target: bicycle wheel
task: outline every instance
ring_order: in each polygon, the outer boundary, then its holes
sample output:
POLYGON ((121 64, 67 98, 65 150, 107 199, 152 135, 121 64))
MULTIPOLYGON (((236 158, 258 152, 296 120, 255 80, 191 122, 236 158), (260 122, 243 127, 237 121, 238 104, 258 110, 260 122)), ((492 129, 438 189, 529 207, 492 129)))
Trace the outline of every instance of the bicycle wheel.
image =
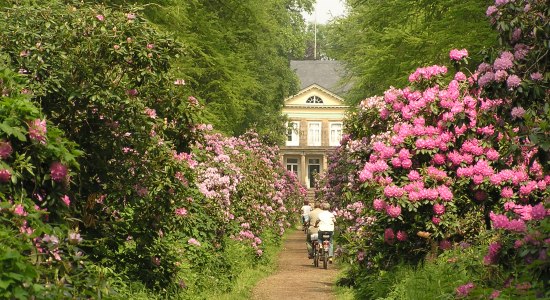
POLYGON ((319 266, 319 248, 318 250, 317 245, 315 245, 313 252, 314 250, 314 266, 317 267, 319 266))
POLYGON ((319 254, 317 253, 315 254, 314 255, 314 266, 317 267, 319 266, 319 254))

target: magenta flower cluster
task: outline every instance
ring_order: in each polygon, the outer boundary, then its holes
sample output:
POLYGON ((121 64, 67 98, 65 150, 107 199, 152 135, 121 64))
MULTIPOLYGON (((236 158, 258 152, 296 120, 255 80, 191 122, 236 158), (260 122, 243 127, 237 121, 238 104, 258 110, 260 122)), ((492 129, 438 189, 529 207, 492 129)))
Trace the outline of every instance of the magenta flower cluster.
POLYGON ((462 60, 463 58, 468 57, 468 51, 465 49, 457 50, 459 49, 454 49, 450 51, 449 56, 450 59, 456 61, 462 60))

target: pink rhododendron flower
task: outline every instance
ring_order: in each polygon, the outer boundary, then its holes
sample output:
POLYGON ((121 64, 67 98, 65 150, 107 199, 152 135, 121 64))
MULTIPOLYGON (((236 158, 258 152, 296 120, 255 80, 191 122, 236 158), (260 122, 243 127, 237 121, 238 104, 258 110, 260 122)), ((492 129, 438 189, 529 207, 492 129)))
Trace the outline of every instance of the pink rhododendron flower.
POLYGON ((384 234, 384 239, 385 243, 392 245, 395 241, 395 234, 392 228, 386 228, 384 234))
POLYGON ((420 179, 421 179, 421 177, 418 171, 414 170, 411 170, 407 176, 410 181, 416 181, 420 179))
POLYGON ((496 13, 497 11, 498 13, 498 9, 494 6, 489 6, 486 11, 486 16, 490 16, 496 13))
POLYGON ((359 176, 359 180, 360 182, 364 182, 368 180, 372 180, 373 178, 373 173, 367 170, 364 169, 360 172, 359 176))
POLYGON ((385 209, 386 207, 386 202, 378 198, 373 200, 373 208, 377 211, 381 211, 385 209))
POLYGON ((443 165, 445 163, 446 159, 445 155, 440 153, 436 153, 433 158, 433 162, 438 165, 443 165))
POLYGON ((149 108, 145 108, 145 114, 147 114, 150 118, 155 119, 157 117, 156 110, 154 109, 149 108))
POLYGON ((199 101, 194 97, 193 96, 189 96, 188 99, 188 103, 193 106, 197 106, 199 105, 199 101))
POLYGON ((509 88, 514 88, 519 86, 521 82, 521 79, 516 75, 510 75, 506 81, 508 89, 509 88))
POLYGON ((433 209, 434 213, 438 215, 441 215, 445 213, 445 205, 441 204, 434 204, 433 209))
POLYGON ((543 75, 540 72, 530 73, 530 78, 535 81, 539 81, 543 79, 543 75))
POLYGON ((502 187, 501 193, 500 193, 503 198, 512 198, 514 196, 514 192, 512 188, 508 187, 504 187, 503 189, 502 187))
POLYGON ((130 96, 137 96, 139 93, 137 89, 130 89, 126 91, 126 94, 130 96))
POLYGON ((464 297, 468 296, 468 295, 475 286, 472 282, 467 283, 467 284, 457 287, 456 290, 455 290, 458 297, 464 297))
POLYGON ((79 244, 83 240, 80 235, 79 233, 75 232, 70 232, 68 236, 68 239, 71 244, 79 244))
POLYGON ((183 216, 187 215, 187 211, 186 209, 182 207, 183 208, 178 208, 175 210, 175 214, 179 216, 183 216))
POLYGON ((495 77, 495 74, 492 72, 486 72, 478 79, 478 83, 480 87, 483 87, 490 83, 494 81, 495 77))
POLYGON ((401 214, 401 207, 398 205, 387 205, 386 208, 386 212, 390 217, 395 218, 399 217, 401 214))
POLYGON ((403 167, 405 169, 410 169, 412 166, 412 160, 408 159, 401 161, 402 168, 403 167))
POLYGON ((404 190, 401 188, 394 185, 389 185, 384 188, 384 192, 385 196, 390 198, 393 197, 400 197, 404 194, 404 190))
POLYGON ((365 257, 365 253, 364 251, 361 251, 357 252, 357 260, 359 261, 363 261, 365 257))
POLYGON ((538 203, 538 204, 532 207, 531 211, 531 215, 532 219, 537 220, 542 220, 549 214, 542 203, 538 203))
POLYGON ((495 81, 500 82, 502 82, 506 80, 509 74, 504 70, 497 70, 495 73, 495 81))
POLYGON ((200 242, 198 241, 194 238, 190 238, 188 241, 188 244, 197 246, 201 246, 200 242))
POLYGON ((26 216, 27 214, 27 213, 24 208, 21 204, 18 204, 14 209, 14 214, 18 215, 19 216, 26 216))
POLYGON ((498 6, 502 6, 508 3, 511 0, 495 0, 495 5, 498 6))
POLYGON ((443 240, 439 242, 439 248, 442 250, 447 250, 451 249, 451 245, 452 246, 450 241, 446 240, 443 240))
POLYGON ((450 188, 445 185, 442 185, 437 187, 437 191, 439 195, 440 198, 445 201, 452 201, 452 200, 454 196, 450 188))
POLYGON ((71 201, 70 200, 69 196, 65 195, 60 199, 64 202, 65 205, 69 206, 71 201))
POLYGON ((9 141, 7 142, 3 140, 0 140, 0 159, 4 159, 8 158, 11 154, 13 150, 10 142, 9 141))
POLYGON ((134 20, 136 17, 136 15, 132 13, 127 13, 126 17, 127 17, 128 20, 134 20))
POLYGON ((494 290, 491 294, 489 298, 490 299, 495 299, 499 297, 501 293, 502 292, 498 290, 494 290))
POLYGON ((466 75, 462 72, 457 72, 454 77, 454 80, 461 81, 463 81, 467 79, 466 75))
POLYGON ((521 28, 515 28, 512 34, 512 39, 510 39, 514 42, 516 42, 521 38, 522 32, 521 28))
POLYGON ((451 60, 458 61, 468 56, 468 51, 465 49, 460 50, 456 49, 454 49, 450 51, 449 56, 451 60))
POLYGON ((517 119, 522 118, 526 111, 520 106, 516 107, 514 107, 511 112, 511 115, 513 119, 517 119))
POLYGON ((440 66, 435 65, 431 66, 422 68, 417 68, 416 71, 409 76, 409 81, 412 82, 416 82, 422 80, 420 79, 424 79, 428 80, 435 76, 442 75, 447 73, 447 68, 444 66, 440 66))
POLYGON ((495 264, 497 261, 499 252, 501 248, 502 247, 500 243, 496 242, 495 243, 491 243, 488 248, 488 253, 484 258, 484 262, 486 265, 495 264))
POLYGON ((488 149, 485 154, 488 160, 492 161, 499 160, 497 159, 501 156, 500 155, 497 150, 490 148, 492 149, 488 149))
POLYGON ((104 21, 105 17, 103 15, 99 14, 95 16, 97 17, 96 18, 100 21, 104 21))
POLYGON ((42 144, 46 144, 46 132, 47 134, 46 122, 45 120, 35 119, 28 124, 29 130, 28 128, 29 137, 33 140, 38 142, 42 144))
POLYGON ((408 236, 406 232, 402 231, 398 231, 396 237, 397 235, 397 240, 402 241, 406 241, 408 238, 408 236))
POLYGON ((439 217, 433 216, 431 220, 432 220, 432 221, 435 225, 439 225, 441 221, 441 219, 439 217))
POLYGON ((66 166, 65 166, 59 162, 55 162, 51 164, 50 169, 51 178, 55 181, 59 182, 64 180, 66 178, 67 174, 68 171, 66 166))
POLYGON ((5 169, 0 169, 0 182, 9 182, 11 178, 11 172, 9 170, 5 169))

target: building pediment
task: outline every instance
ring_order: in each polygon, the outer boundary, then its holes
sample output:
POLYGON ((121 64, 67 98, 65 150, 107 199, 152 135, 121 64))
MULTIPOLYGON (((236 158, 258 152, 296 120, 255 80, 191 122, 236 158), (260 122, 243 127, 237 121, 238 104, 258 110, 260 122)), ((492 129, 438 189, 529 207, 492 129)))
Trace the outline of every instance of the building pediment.
POLYGON ((303 89, 296 94, 284 100, 284 107, 310 107, 314 108, 333 107, 347 107, 341 97, 316 84, 313 84, 303 89))

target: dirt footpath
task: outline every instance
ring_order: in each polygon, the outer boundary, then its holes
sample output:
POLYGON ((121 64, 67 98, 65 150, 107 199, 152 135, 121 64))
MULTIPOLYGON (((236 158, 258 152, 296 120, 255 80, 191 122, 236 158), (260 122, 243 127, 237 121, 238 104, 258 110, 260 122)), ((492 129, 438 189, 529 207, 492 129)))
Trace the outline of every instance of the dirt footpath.
POLYGON ((285 242, 283 250, 280 255, 278 261, 278 268, 275 274, 261 280, 252 292, 252 300, 259 300, 318 299, 328 300, 336 299, 332 289, 338 273, 334 264, 329 264, 327 271, 322 268, 322 262, 320 267, 316 268, 313 265, 313 260, 308 259, 305 241, 305 235, 303 231, 298 230, 291 234, 285 242))

